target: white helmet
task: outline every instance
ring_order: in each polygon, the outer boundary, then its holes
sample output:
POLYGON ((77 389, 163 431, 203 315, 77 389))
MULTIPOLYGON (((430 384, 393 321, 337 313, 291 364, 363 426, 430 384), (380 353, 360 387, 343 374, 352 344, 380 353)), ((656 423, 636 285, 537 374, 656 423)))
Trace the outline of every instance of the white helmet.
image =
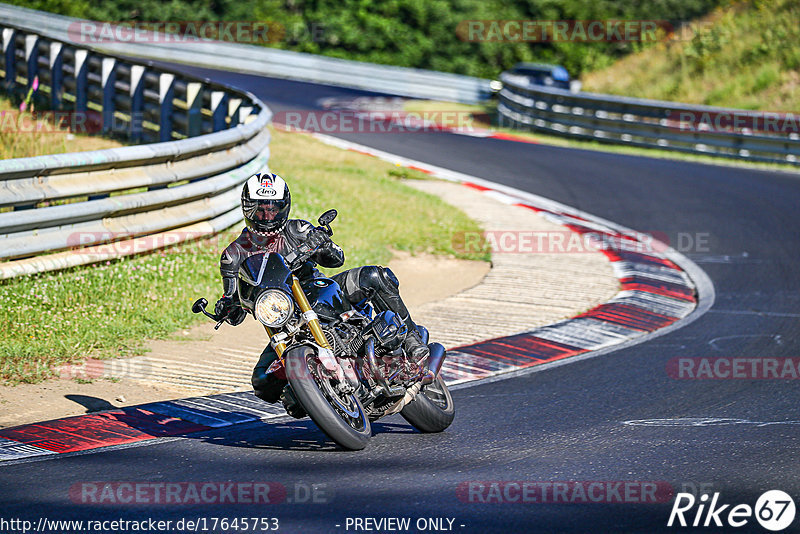
POLYGON ((254 233, 263 235, 276 232, 282 229, 288 218, 291 206, 291 198, 288 186, 282 178, 274 173, 257 173, 250 177, 243 187, 241 201, 244 218, 247 226, 254 233))

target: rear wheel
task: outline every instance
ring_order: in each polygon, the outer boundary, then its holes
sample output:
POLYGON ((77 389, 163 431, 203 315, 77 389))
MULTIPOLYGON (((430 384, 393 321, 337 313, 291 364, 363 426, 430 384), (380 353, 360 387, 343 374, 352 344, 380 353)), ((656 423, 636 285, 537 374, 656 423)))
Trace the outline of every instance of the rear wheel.
POLYGON ((432 383, 424 387, 411 403, 405 406, 400 413, 412 426, 421 432, 428 433, 442 432, 452 423, 455 413, 452 397, 441 377, 437 377, 432 383))
POLYGON ((317 426, 329 437, 341 447, 352 450, 360 450, 366 446, 371 435, 370 423, 359 400, 355 394, 344 395, 337 391, 335 383, 324 374, 313 347, 302 345, 288 350, 285 356, 285 363, 289 382, 296 398, 317 426))

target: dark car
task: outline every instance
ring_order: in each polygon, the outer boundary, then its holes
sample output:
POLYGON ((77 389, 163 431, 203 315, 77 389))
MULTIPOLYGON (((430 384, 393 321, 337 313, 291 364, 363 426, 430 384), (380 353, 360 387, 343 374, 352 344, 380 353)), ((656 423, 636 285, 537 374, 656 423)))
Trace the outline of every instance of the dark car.
POLYGON ((526 78, 529 84, 558 88, 569 90, 576 92, 580 90, 580 82, 576 80, 572 80, 567 70, 563 67, 559 65, 523 62, 518 64, 505 73, 526 78))

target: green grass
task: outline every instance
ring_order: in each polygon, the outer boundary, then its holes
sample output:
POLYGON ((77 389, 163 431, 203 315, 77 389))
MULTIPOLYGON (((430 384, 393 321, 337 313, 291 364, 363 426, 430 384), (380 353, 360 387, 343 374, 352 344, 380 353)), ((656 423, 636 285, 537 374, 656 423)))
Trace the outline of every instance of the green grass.
MULTIPOLYGON (((242 230, 240 225, 215 237, 159 252, 76 269, 8 280, 0 283, 0 330, 5 333, 0 341, 0 380, 8 384, 40 381, 53 376, 55 366, 78 362, 90 355, 105 358, 142 353, 148 338, 167 338, 172 332, 203 319, 190 313, 191 302, 203 295, 212 302, 222 293, 217 263, 222 250, 242 230)), ((399 178, 426 178, 424 174, 397 167, 368 156, 327 146, 306 135, 273 131, 271 169, 286 178, 292 190, 293 206, 292 217, 313 220, 329 207, 339 209, 339 216, 333 224, 334 238, 345 250, 347 260, 343 269, 371 263, 385 264, 391 257, 390 249, 488 260, 488 256, 466 256, 453 250, 450 237, 456 232, 480 230, 476 223, 438 198, 405 186, 399 178)))
MULTIPOLYGON (((5 97, 0 97, 0 118, 2 122, 0 129, 0 159, 22 158, 35 156, 43 154, 53 154, 114 148, 123 146, 120 142, 94 135, 80 135, 58 130, 51 127, 45 128, 49 131, 30 132, 26 130, 34 123, 35 118, 31 113, 19 111, 19 104, 5 97)), ((52 126, 52 120, 48 124, 52 126)))
POLYGON ((452 255, 463 258, 488 260, 488 256, 475 257, 458 253, 452 249, 451 238, 454 232, 477 227, 475 223, 437 198, 401 184, 400 179, 428 179, 427 175, 414 170, 402 168, 364 155, 327 146, 307 136, 276 132, 271 142, 272 168, 289 180, 293 199, 293 216, 313 221, 324 211, 330 208, 339 209, 339 216, 334 223, 336 233, 334 237, 345 249, 346 259, 345 269, 368 263, 385 263, 392 257, 389 248, 402 251, 452 255))
POLYGON ((800 108, 800 4, 795 0, 752 0, 734 2, 693 23, 683 38, 663 42, 621 59, 609 67, 583 76, 584 89, 588 91, 753 110, 794 111, 800 108))

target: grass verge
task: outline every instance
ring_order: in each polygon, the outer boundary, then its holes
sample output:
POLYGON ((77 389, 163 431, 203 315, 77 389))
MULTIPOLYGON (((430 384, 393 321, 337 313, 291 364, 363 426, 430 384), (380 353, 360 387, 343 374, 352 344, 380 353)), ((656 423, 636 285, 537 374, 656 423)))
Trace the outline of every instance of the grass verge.
POLYGON ((37 120, 37 113, 19 112, 19 104, 7 98, 0 98, 0 159, 5 159, 31 157, 44 154, 56 154, 72 152, 98 150, 125 146, 118 141, 93 135, 82 135, 71 133, 66 129, 57 127, 52 120, 52 115, 41 114, 37 120))
MULTIPOLYGON (((53 376, 56 366, 78 362, 88 356, 107 358, 141 353, 147 338, 162 338, 201 319, 190 312, 191 303, 201 295, 214 300, 221 292, 218 268, 219 253, 242 230, 240 225, 212 238, 151 254, 85 267, 0 282, 0 329, 5 333, 0 341, 0 380, 7 384, 41 381, 53 376)), ((488 260, 488 256, 459 254, 452 246, 453 233, 481 231, 476 223, 438 198, 403 185, 401 178, 428 178, 417 171, 402 169, 375 158, 327 146, 309 136, 273 130, 270 167, 286 178, 292 190, 293 204, 292 217, 315 221, 324 210, 335 207, 340 215, 333 224, 335 241, 344 248, 347 260, 344 269, 364 264, 385 264, 391 257, 390 249, 450 255, 463 258, 488 260)))
POLYGON ((582 76, 585 90, 655 99, 720 106, 739 109, 789 112, 797 110, 800 102, 800 4, 795 0, 749 0, 730 2, 680 31, 680 38, 670 39, 623 58, 606 68, 582 76))

